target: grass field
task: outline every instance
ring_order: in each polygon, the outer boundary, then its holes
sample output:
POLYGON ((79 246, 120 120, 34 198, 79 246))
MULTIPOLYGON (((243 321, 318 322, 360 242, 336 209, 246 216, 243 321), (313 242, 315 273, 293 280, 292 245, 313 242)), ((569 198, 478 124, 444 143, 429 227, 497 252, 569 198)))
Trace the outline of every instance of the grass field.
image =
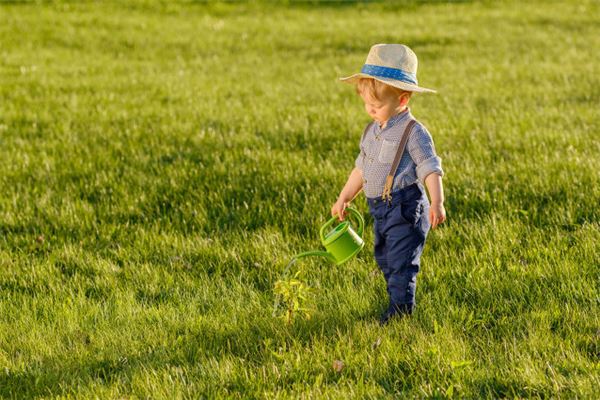
POLYGON ((278 5, 117 2, 3 3, 0 11, 0 398, 361 398, 484 397, 595 398, 600 391, 600 113, 600 4, 596 1, 497 2, 404 2, 394 5, 350 3, 278 5), (406 43, 420 56, 419 83, 440 93, 413 97, 411 111, 431 131, 445 169, 447 224, 430 234, 418 282, 416 315, 382 328, 376 322, 387 301, 383 279, 372 256, 372 225, 363 196, 354 204, 367 218, 366 248, 357 259, 337 268, 315 259, 302 263, 303 279, 312 288, 310 320, 299 315, 290 325, 272 315, 273 288, 289 259, 297 252, 319 248, 318 231, 353 165, 363 127, 369 120, 357 95, 336 78, 358 71, 373 43, 406 43))

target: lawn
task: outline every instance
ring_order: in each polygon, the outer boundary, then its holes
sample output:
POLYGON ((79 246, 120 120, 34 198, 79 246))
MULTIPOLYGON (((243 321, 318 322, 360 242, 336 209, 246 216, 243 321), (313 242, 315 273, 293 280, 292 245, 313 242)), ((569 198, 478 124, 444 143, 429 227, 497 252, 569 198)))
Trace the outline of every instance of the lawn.
POLYGON ((244 4, 142 1, 0 3, 0 397, 5 398, 435 398, 595 398, 600 390, 600 58, 600 3, 587 1, 494 2, 304 3, 285 6, 259 2, 244 4), (365 249, 357 258, 337 268, 322 259, 306 259, 294 266, 311 292, 306 301, 310 316, 298 314, 289 324, 273 310, 275 285, 293 254, 321 247, 318 232, 353 166, 363 128, 369 120, 356 93, 337 79, 358 71, 374 43, 405 43, 419 55, 419 83, 439 92, 413 96, 410 110, 431 132, 444 165, 447 222, 429 235, 418 280, 416 314, 381 328, 377 318, 387 304, 385 285, 372 254, 372 224, 363 195, 353 204, 366 218, 365 249))

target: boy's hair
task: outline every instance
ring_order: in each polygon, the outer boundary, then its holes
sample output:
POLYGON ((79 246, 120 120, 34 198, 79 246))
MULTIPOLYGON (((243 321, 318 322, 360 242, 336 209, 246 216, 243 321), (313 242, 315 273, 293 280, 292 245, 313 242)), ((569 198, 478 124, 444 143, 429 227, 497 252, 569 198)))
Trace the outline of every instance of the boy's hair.
POLYGON ((366 92, 367 93, 380 102, 384 98, 392 96, 399 96, 405 93, 412 94, 412 92, 403 90, 387 84, 381 82, 371 78, 360 78, 357 82, 356 87, 356 91, 359 95, 366 92))

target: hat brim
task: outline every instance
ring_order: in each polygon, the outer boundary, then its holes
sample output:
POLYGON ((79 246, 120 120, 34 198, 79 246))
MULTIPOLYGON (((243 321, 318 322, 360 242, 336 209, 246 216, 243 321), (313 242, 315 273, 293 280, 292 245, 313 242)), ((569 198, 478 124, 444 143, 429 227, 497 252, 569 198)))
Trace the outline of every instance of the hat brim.
POLYGON ((426 93, 437 93, 436 90, 420 87, 416 85, 401 81, 390 78, 386 78, 374 76, 367 74, 362 73, 358 73, 344 78, 338 78, 342 81, 349 84, 356 84, 360 78, 367 78, 374 79, 378 81, 400 89, 413 92, 426 93))

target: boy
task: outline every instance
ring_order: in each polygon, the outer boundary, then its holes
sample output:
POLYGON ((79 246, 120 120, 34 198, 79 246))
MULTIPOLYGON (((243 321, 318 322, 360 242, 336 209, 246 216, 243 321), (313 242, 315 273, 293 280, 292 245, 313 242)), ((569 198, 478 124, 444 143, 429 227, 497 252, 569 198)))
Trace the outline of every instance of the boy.
POLYGON ((340 80, 356 85, 356 90, 364 102, 366 111, 373 120, 365 129, 360 144, 360 153, 355 162, 355 166, 330 212, 343 220, 346 206, 363 189, 365 193, 370 212, 374 219, 375 238, 374 251, 376 260, 385 277, 390 303, 380 320, 382 326, 393 318, 412 313, 415 306, 416 277, 420 266, 420 258, 428 231, 445 221, 445 216, 441 160, 436 154, 432 139, 425 127, 413 118, 407 106, 413 92, 436 92, 419 86, 416 77, 418 61, 415 53, 405 45, 395 44, 378 44, 371 48, 361 72, 340 80), (430 206, 422 184, 426 186, 432 201, 430 206))

